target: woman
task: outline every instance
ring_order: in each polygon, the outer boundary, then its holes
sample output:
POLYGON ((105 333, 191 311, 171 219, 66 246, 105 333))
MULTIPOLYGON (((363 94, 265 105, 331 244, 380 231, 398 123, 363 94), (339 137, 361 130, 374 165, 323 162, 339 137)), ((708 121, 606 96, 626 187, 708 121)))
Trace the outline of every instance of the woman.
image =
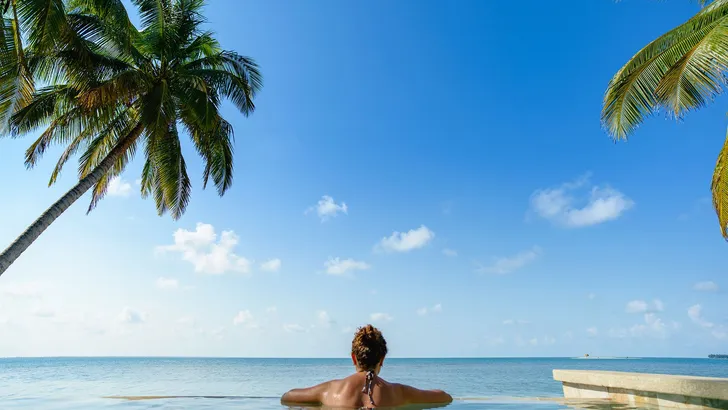
POLYGON ((422 390, 406 385, 387 382, 379 376, 387 351, 386 341, 379 330, 370 325, 358 329, 352 342, 351 358, 356 369, 356 373, 343 379, 330 381, 308 388, 292 390, 283 395, 281 400, 283 404, 308 405, 321 405, 335 407, 360 408, 393 407, 412 404, 444 404, 452 402, 452 397, 448 394, 441 390, 422 390))

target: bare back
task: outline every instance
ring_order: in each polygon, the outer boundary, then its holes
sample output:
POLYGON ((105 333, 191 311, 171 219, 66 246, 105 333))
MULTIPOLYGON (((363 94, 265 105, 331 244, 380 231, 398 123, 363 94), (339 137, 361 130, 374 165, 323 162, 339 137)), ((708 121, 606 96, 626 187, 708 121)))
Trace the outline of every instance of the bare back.
POLYGON ((367 383, 366 374, 361 371, 343 379, 334 380, 306 389, 295 389, 283 395, 282 402, 292 404, 313 404, 343 408, 362 408, 395 407, 411 404, 422 404, 449 403, 453 399, 446 393, 439 390, 422 390, 400 384, 390 383, 376 375, 372 381, 371 398, 365 388, 367 383))

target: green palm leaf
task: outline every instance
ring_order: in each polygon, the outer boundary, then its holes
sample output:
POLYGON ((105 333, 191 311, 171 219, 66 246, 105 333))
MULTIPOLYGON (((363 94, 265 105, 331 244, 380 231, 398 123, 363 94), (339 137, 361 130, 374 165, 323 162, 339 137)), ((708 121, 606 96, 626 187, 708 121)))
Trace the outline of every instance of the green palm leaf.
MULTIPOLYGON (((618 139, 626 138, 645 118, 653 113, 663 105, 670 94, 668 85, 663 85, 663 97, 659 98, 657 90, 666 75, 674 65, 681 61, 688 51, 700 45, 704 37, 717 27, 724 25, 728 16, 728 0, 717 0, 705 7, 691 19, 652 42, 642 49, 619 70, 609 83, 605 96, 602 114, 602 121, 611 135, 618 139)), ((702 50, 707 50, 711 47, 705 46, 702 50)), ((681 101, 688 102, 684 97, 681 101)))
MULTIPOLYGON (((716 0, 710 3, 700 2, 705 7, 688 21, 656 39, 641 50, 618 71, 609 83, 605 96, 602 117, 603 125, 615 139, 627 138, 644 120, 647 116, 662 108, 677 118, 692 110, 704 107, 722 92, 728 69, 728 0, 716 0)), ((713 201, 723 237, 728 240, 728 140, 719 155, 711 186, 713 201)))
POLYGON ((728 135, 718 156, 715 170, 712 181, 711 188, 713 199, 713 203, 718 219, 722 236, 728 239, 728 135))

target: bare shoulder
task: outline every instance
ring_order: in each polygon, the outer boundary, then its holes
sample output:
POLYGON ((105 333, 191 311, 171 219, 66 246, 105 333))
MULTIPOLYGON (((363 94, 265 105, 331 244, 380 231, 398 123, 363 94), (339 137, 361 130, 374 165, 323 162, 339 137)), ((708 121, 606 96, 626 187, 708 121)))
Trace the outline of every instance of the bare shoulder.
POLYGON ((400 393, 407 404, 425 404, 448 403, 452 402, 452 396, 442 390, 436 389, 425 390, 402 384, 391 384, 400 390, 400 393))
POLYGON ((293 389, 284 394, 281 398, 281 402, 285 404, 321 404, 327 392, 336 387, 342 380, 331 380, 311 387, 293 389))

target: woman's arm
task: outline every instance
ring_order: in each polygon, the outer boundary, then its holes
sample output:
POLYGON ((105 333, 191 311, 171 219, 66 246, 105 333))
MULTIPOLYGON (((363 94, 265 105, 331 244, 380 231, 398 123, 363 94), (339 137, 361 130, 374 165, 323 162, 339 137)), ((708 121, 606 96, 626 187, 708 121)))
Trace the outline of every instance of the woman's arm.
POLYGON ((441 390, 423 390, 405 385, 400 385, 403 397, 408 404, 433 404, 450 403, 453 399, 449 394, 441 390))
POLYGON ((281 403, 286 404, 311 404, 320 405, 322 401, 322 396, 327 390, 331 382, 326 382, 309 388, 295 389, 291 390, 283 395, 281 399, 281 403))

